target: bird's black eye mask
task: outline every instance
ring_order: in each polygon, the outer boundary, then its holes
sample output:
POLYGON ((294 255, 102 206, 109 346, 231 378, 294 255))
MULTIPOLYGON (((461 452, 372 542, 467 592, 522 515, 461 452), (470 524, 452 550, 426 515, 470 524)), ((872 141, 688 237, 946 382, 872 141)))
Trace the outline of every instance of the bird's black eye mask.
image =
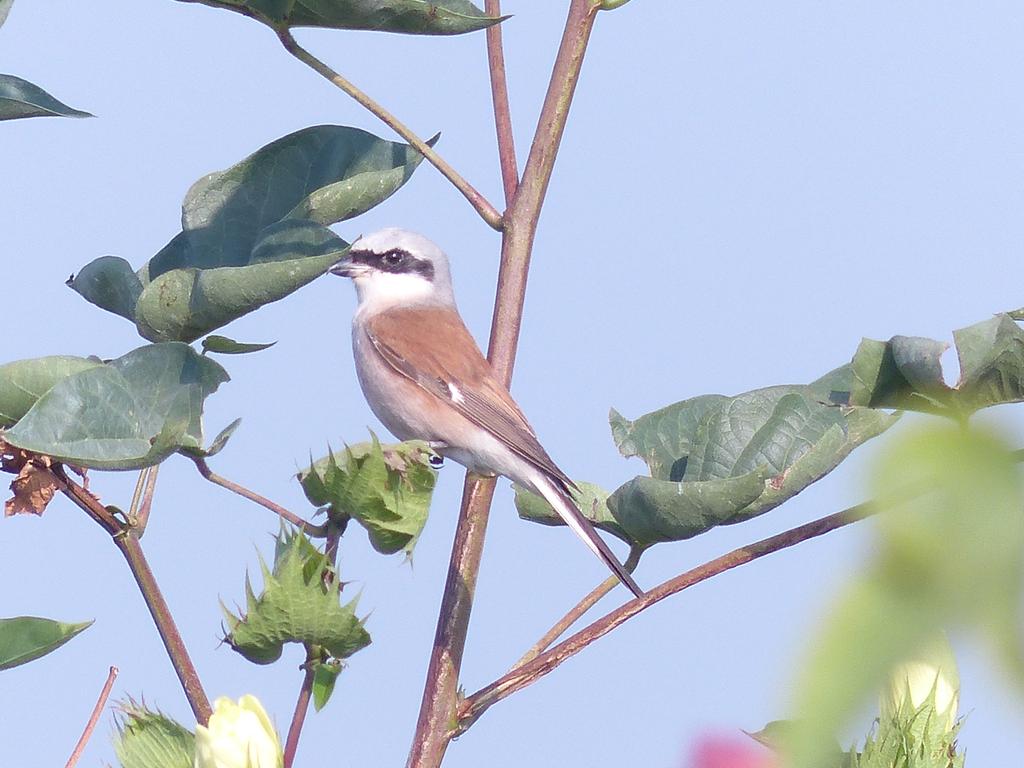
POLYGON ((348 258, 352 263, 364 265, 383 272, 398 274, 416 274, 431 282, 434 278, 434 266, 429 260, 419 259, 404 249, 398 248, 392 248, 382 253, 366 250, 350 250, 348 258))

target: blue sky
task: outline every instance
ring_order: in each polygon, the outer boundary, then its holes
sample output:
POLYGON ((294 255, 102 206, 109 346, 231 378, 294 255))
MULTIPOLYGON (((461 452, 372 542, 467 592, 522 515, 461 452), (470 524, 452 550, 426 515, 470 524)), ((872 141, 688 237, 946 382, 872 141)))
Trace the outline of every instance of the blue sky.
MULTIPOLYGON (((634 2, 599 19, 539 229, 513 390, 549 451, 569 474, 614 488, 644 468, 617 455, 606 424, 609 406, 630 418, 690 396, 809 381, 849 359, 861 338, 908 334, 948 338, 950 331, 1024 304, 1019 264, 1024 238, 1024 76, 1020 56, 1024 11, 1019 3, 634 2)), ((112 253, 140 265, 178 231, 181 199, 191 182, 296 129, 322 123, 353 125, 395 138, 353 102, 286 55, 270 32, 236 14, 175 2, 58 3, 17 1, 0 35, 0 71, 25 77, 97 120, 19 120, 0 124, 0 246, 6 319, 0 361, 58 353, 116 356, 142 343, 129 323, 89 306, 62 283, 95 256, 112 253)), ((784 715, 804 647, 838 588, 856 573, 870 545, 870 522, 766 559, 664 602, 610 635, 533 687, 496 706, 450 748, 446 766, 678 766, 692 738, 708 730, 754 729, 784 715)), ((0 675, 0 739, 13 765, 63 765, 112 663, 121 669, 114 695, 138 697, 191 725, 190 713, 127 567, 100 529, 62 501, 41 518, 5 520, 0 538, 0 615, 37 614, 97 624, 47 659, 0 675)), ((279 344, 259 354, 224 361, 234 379, 207 402, 210 434, 238 416, 244 423, 213 469, 291 507, 306 511, 292 473, 329 444, 360 441, 377 424, 358 391, 349 346, 352 287, 329 276, 227 328, 228 336, 279 344)), ((298 765, 400 766, 411 738, 454 526, 463 473, 448 463, 412 565, 375 554, 357 529, 343 539, 341 573, 358 584, 375 644, 352 659, 328 708, 307 720, 298 765)), ((211 696, 255 693, 285 731, 300 681, 298 647, 271 667, 254 667, 220 644, 219 599, 235 604, 278 524, 266 513, 202 482, 188 461, 173 458, 164 466, 144 546, 211 696)), ((298 38, 425 136, 443 131, 438 150, 497 204, 501 198, 482 34, 442 39, 299 30, 298 38)), ((464 686, 472 691, 499 675, 605 573, 568 532, 521 523, 503 482, 492 515, 464 667, 464 686)), ((449 251, 462 312, 478 340, 487 339, 499 240, 436 171, 424 164, 405 188, 377 209, 336 229, 346 238, 391 224, 422 231, 449 251)), ((831 476, 767 516, 648 553, 636 574, 647 587, 732 548, 860 501, 873 444, 867 445, 831 476)), ((506 43, 517 145, 524 158, 564 19, 564 3, 507 2, 506 43)), ((1024 750, 1021 711, 970 638, 954 638, 963 671, 962 711, 971 713, 961 738, 974 765, 997 765, 1024 750)), ((98 474, 92 481, 106 503, 126 504, 134 477, 98 474)), ((113 762, 106 721, 81 765, 113 762)), ((1022 418, 1004 407, 989 416, 1006 422, 1022 444, 1022 418)))

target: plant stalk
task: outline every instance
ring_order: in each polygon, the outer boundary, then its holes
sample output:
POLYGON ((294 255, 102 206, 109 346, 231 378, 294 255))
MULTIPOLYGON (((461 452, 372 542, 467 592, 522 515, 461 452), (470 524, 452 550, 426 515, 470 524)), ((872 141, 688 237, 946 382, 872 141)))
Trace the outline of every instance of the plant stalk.
POLYGON ((84 730, 64 768, 74 768, 81 756, 96 726, 108 699, 118 673, 118 668, 112 665, 109 669, 107 678, 84 730))
POLYGON ((685 589, 734 568, 861 520, 876 512, 876 506, 865 502, 733 551, 679 575, 648 591, 643 598, 634 599, 599 619, 524 665, 517 667, 465 699, 459 711, 455 736, 464 731, 484 713, 489 707, 537 681, 573 656, 629 619, 664 599, 685 589))
MULTIPOLYGON (((541 209, 598 7, 593 0, 571 0, 567 21, 524 174, 503 221, 503 233, 498 285, 487 356, 497 376, 506 386, 510 384, 520 332, 530 257, 541 209)), ((407 768, 439 768, 456 727, 459 675, 495 480, 478 478, 468 472, 461 510, 416 729, 407 768)), ((510 164, 511 143, 504 140, 499 146, 504 167, 510 164)), ((488 58, 492 69, 500 58, 492 55, 488 58)), ((501 137, 501 117, 496 117, 501 137)))
POLYGON ((275 30, 283 46, 291 55, 311 68, 349 96, 387 125, 418 151, 448 179, 463 195, 488 225, 496 230, 501 230, 502 216, 487 199, 464 178, 428 144, 375 100, 301 46, 295 39, 287 27, 275 30))

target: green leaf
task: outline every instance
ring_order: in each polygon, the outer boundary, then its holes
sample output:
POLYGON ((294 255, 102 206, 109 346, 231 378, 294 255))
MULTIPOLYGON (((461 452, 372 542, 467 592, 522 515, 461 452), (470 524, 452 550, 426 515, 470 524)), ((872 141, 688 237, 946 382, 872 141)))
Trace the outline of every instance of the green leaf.
POLYGON ((174 720, 160 713, 150 712, 134 702, 122 705, 122 715, 117 722, 117 733, 114 738, 114 749, 122 768, 192 768, 194 764, 195 738, 193 733, 174 720))
POLYGON ((180 452, 190 457, 208 458, 214 456, 222 451, 233 434, 240 425, 242 418, 237 418, 230 423, 223 429, 219 432, 206 449, 186 447, 181 448, 180 452))
POLYGON ((868 694, 878 690, 887 671, 896 662, 913 655, 918 646, 945 627, 969 629, 983 635, 1001 656, 1006 678, 1024 686, 1024 637, 1022 631, 1024 552, 1024 488, 1011 450, 1000 439, 981 432, 934 426, 906 436, 886 447, 876 463, 877 542, 870 549, 875 555, 865 574, 830 605, 827 622, 810 644, 798 689, 800 721, 808 724, 797 743, 795 765, 799 768, 817 766, 822 744, 846 722, 868 694))
POLYGON ((734 396, 704 395, 686 400, 630 421, 612 409, 610 417, 613 438, 624 457, 640 456, 647 464, 653 476, 634 478, 612 494, 607 503, 620 527, 639 545, 689 538, 717 525, 739 523, 773 509, 834 469, 854 448, 888 428, 897 419, 866 408, 845 407, 853 380, 852 370, 846 365, 807 385, 788 385, 765 388, 734 396))
POLYGON ((291 642, 319 646, 333 658, 344 660, 370 643, 370 637, 355 614, 355 600, 343 606, 340 601, 340 582, 327 557, 315 549, 306 537, 297 532, 283 532, 279 537, 272 571, 260 560, 264 581, 263 592, 257 598, 247 578, 246 589, 246 611, 238 617, 224 609, 229 631, 226 641, 232 648, 253 663, 268 664, 280 658, 284 643, 291 642))
POLYGON ((128 262, 122 258, 114 256, 104 256, 96 259, 85 266, 78 274, 71 277, 66 284, 90 302, 101 308, 130 320, 134 321, 135 308, 143 289, 142 283, 128 262))
POLYGON ((182 217, 183 230, 135 274, 123 259, 107 256, 93 261, 68 283, 89 302, 134 321, 143 337, 153 341, 193 341, 268 303, 278 301, 324 273, 341 258, 349 245, 326 227, 365 212, 390 196, 409 179, 423 157, 408 145, 386 141, 356 128, 324 125, 307 128, 274 141, 228 169, 197 180, 184 199, 182 217))
POLYGON ((748 518, 740 513, 752 504, 764 493, 768 473, 763 467, 739 477, 701 481, 685 482, 662 481, 647 477, 637 477, 617 489, 608 500, 608 506, 631 543, 644 547, 660 542, 683 540, 700 534, 717 525, 732 523, 748 518))
POLYGON ((341 660, 332 659, 325 662, 319 662, 315 663, 313 684, 312 691, 315 710, 319 712, 325 707, 333 693, 338 676, 342 669, 341 660))
POLYGON ((468 0, 183 0, 235 11, 254 18, 274 28, 293 27, 318 27, 338 29, 365 30, 427 35, 455 35, 483 29, 507 18, 490 16, 468 0))
POLYGON ((62 378, 38 399, 14 427, 4 433, 4 439, 12 445, 80 466, 101 469, 137 469, 156 464, 181 449, 201 449, 203 436, 201 418, 204 399, 230 378, 221 366, 182 343, 165 343, 144 346, 106 364, 94 366, 62 378))
MULTIPOLYGON (((607 505, 609 493, 598 485, 584 481, 576 481, 577 490, 574 494, 577 504, 584 516, 598 528, 606 531, 631 544, 633 540, 623 529, 613 516, 607 505)), ((521 519, 550 526, 565 525, 564 521, 543 498, 518 485, 514 485, 516 509, 521 519)))
POLYGON ((9 13, 10 9, 13 4, 13 0, 0 0, 0 26, 2 26, 6 20, 9 13))
POLYGON ((0 670, 9 669, 39 658, 55 650, 88 627, 92 625, 92 621, 77 623, 65 623, 43 618, 24 616, 20 617, 0 619, 0 670))
POLYGON ((24 416, 40 397, 46 393, 57 382, 71 375, 103 365, 99 359, 66 356, 51 356, 12 362, 0 366, 0 427, 11 426, 24 416))
POLYGON ((216 335, 211 335, 202 340, 202 347, 205 353, 233 354, 232 355, 253 353, 267 349, 275 345, 278 342, 262 343, 245 343, 236 341, 227 337, 216 335))
POLYGON ((339 458, 332 452, 296 475, 309 501, 316 506, 330 505, 337 515, 353 517, 366 529, 373 547, 384 555, 402 551, 411 552, 425 524, 437 473, 429 463, 434 454, 423 441, 415 441, 381 446, 374 436, 373 441, 348 447, 339 458))
POLYGON ((74 109, 61 102, 36 85, 14 75, 0 74, 0 121, 24 118, 49 116, 70 117, 93 117, 90 113, 74 109))
POLYGON ((939 358, 948 347, 946 343, 926 338, 895 336, 887 342, 864 339, 852 361, 856 381, 851 393, 851 403, 876 408, 896 408, 940 414, 960 421, 977 410, 992 405, 1024 401, 1024 333, 1008 314, 1001 314, 985 321, 953 332, 961 373, 959 382, 952 388, 943 381, 939 358))

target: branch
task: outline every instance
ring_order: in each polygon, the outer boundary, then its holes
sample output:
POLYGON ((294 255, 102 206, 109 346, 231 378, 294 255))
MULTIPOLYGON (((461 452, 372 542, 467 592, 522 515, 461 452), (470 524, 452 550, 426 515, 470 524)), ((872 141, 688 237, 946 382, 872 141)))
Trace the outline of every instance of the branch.
POLYGON ((136 533, 132 527, 120 524, 94 495, 70 479, 61 465, 55 465, 54 473, 59 489, 107 531, 125 558, 140 589, 195 717, 200 724, 206 724, 212 711, 200 680, 175 623, 172 615, 145 557, 136 533))
POLYGON ((108 699, 118 672, 117 667, 111 666, 105 683, 102 689, 89 719, 82 734, 64 768, 74 768, 81 756, 96 726, 108 699))
MULTIPOLYGON (((594 0, 571 0, 568 17, 535 137, 523 178, 504 217, 500 270, 489 344, 488 358, 497 376, 506 386, 510 383, 518 344, 530 257, 540 211, 579 74, 586 46, 598 8, 594 0)), ((467 473, 460 513, 417 725, 407 764, 408 768, 439 768, 453 733, 451 727, 458 709, 458 680, 495 481, 467 473)), ((492 68, 499 62, 492 54, 489 59, 492 68)))
POLYGON ((311 68, 338 88, 350 96, 387 125, 418 151, 448 179, 464 196, 488 225, 500 231, 502 224, 502 217, 492 204, 430 146, 409 128, 368 95, 301 46, 295 39, 288 28, 283 27, 275 30, 283 46, 291 55, 311 68))
POLYGON ((314 657, 312 649, 307 649, 307 657, 306 662, 303 666, 305 672, 289 729, 284 750, 283 761, 284 768, 291 768, 296 754, 299 738, 307 713, 315 676, 314 657))
MULTIPOLYGON (((518 669, 542 653, 611 590, 620 583, 617 576, 611 575, 596 587, 564 616, 513 666, 512 670, 518 669)), ((644 549, 637 547, 632 547, 626 560, 623 565, 627 572, 632 573, 638 564, 644 549)))
MULTIPOLYGON (((494 24, 487 28, 486 36, 490 81, 499 155, 506 207, 510 206, 518 189, 519 180, 512 125, 503 49, 501 24, 494 24)), ((488 15, 495 17, 501 17, 500 0, 485 0, 485 10, 488 15)))
POLYGON ((235 493, 275 513, 293 525, 299 528, 309 536, 322 538, 328 535, 329 524, 317 525, 309 522, 287 509, 239 484, 225 478, 213 472, 203 458, 193 457, 194 462, 199 472, 204 478, 212 483, 235 493))
POLYGON ((526 664, 513 670, 465 699, 459 710, 457 725, 451 736, 456 736, 463 732, 491 706, 543 677, 565 661, 634 616, 660 601, 687 588, 731 569, 858 521, 874 513, 876 509, 871 503, 863 503, 738 549, 677 576, 648 591, 644 597, 635 599, 604 616, 526 664))

